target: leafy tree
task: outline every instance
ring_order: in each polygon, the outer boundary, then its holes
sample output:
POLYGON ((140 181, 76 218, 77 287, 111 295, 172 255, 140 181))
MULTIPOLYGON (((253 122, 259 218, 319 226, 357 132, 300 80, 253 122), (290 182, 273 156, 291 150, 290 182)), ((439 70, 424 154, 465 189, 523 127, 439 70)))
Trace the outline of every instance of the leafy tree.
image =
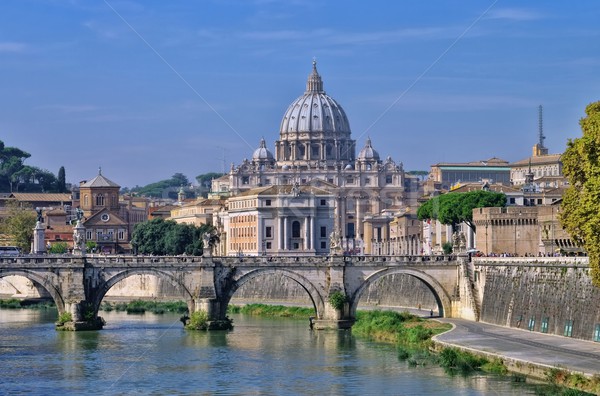
POLYGON ((417 214, 419 220, 435 219, 444 224, 455 226, 464 221, 474 232, 476 229, 472 215, 473 209, 487 207, 502 207, 506 206, 506 196, 502 193, 480 190, 463 193, 449 193, 437 196, 432 198, 419 207, 417 214))
POLYGON ((54 242, 53 244, 52 242, 50 249, 49 248, 49 253, 54 254, 63 254, 68 252, 68 246, 66 242, 54 242))
POLYGON ((171 220, 155 219, 146 222, 137 224, 134 229, 132 237, 132 243, 140 254, 169 255, 177 255, 181 254, 196 255, 202 255, 203 247, 202 237, 204 233, 212 233, 213 227, 209 225, 203 225, 199 227, 188 224, 179 224, 171 220))
POLYGON ((12 175, 20 170, 24 166, 23 164, 24 160, 30 157, 30 154, 17 148, 5 146, 3 141, 0 141, 0 191, 12 191, 13 184, 12 175))
POLYGON ((178 189, 182 186, 189 185, 189 181, 186 176, 180 173, 176 173, 171 178, 146 185, 142 187, 137 186, 131 189, 130 192, 135 193, 139 195, 153 197, 164 197, 169 196, 176 199, 178 189))
POLYGON ((220 177, 224 175, 223 173, 212 172, 208 173, 207 173, 196 176, 196 179, 198 183, 201 187, 209 188, 212 180, 220 177))
POLYGON ((568 141, 567 148, 561 159, 563 163, 563 171, 569 180, 570 186, 563 195, 563 199, 559 216, 562 225, 578 245, 584 247, 588 254, 592 278, 595 285, 600 286, 600 102, 590 103, 586 108, 586 116, 579 121, 583 133, 582 137, 568 141))
POLYGON ((1 232, 7 235, 13 240, 15 245, 20 248, 22 252, 29 252, 30 250, 33 239, 33 230, 35 226, 37 217, 35 212, 32 207, 28 206, 22 205, 15 201, 9 201, 7 204, 7 212, 8 216, 1 221, 0 226, 1 232))
POLYGON ((66 184, 66 177, 64 165, 59 168, 57 180, 57 192, 61 193, 65 193, 67 191, 66 184))

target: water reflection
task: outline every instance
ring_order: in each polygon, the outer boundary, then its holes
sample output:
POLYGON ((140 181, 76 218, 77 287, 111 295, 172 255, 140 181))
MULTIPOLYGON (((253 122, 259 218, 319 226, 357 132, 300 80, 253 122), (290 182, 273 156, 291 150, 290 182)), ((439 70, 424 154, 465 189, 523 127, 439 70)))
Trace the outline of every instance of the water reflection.
POLYGON ((534 394, 526 386, 489 376, 450 377, 435 365, 413 368, 398 359, 394 347, 357 340, 349 331, 309 331, 306 321, 264 319, 234 315, 235 329, 228 332, 196 332, 183 330, 178 315, 131 315, 115 312, 103 312, 108 324, 104 330, 89 332, 57 332, 53 329, 56 316, 29 310, 0 311, 0 360, 2 393, 65 394, 99 393, 116 394, 324 394, 332 395, 389 394, 417 395, 440 394, 481 395, 492 393, 507 395, 534 394))

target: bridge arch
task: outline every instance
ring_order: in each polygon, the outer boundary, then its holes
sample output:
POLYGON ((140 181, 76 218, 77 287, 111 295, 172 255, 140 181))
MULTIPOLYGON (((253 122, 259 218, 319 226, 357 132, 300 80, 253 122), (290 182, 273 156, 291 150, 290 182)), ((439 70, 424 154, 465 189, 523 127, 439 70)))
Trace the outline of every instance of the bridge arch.
POLYGON ((451 312, 451 300, 448 294, 441 284, 433 277, 419 270, 403 268, 387 268, 376 272, 367 277, 364 282, 350 297, 350 312, 351 316, 355 316, 359 300, 363 292, 371 285, 381 278, 391 275, 398 274, 403 274, 412 276, 423 282, 432 293, 438 306, 439 315, 444 317, 446 312, 451 312))
POLYGON ((136 275, 153 275, 159 277, 159 278, 168 280, 171 284, 185 292, 185 298, 189 308, 193 299, 192 295, 185 285, 179 281, 177 277, 167 272, 151 268, 144 268, 142 269, 129 269, 119 272, 99 285, 91 299, 95 312, 97 315, 101 303, 105 296, 112 287, 119 282, 129 277, 136 275))
POLYGON ((291 270, 283 268, 262 268, 249 271, 236 280, 229 289, 225 291, 224 299, 221 310, 226 311, 228 305, 231 299, 237 290, 252 279, 266 275, 281 275, 294 281, 303 289, 307 292, 315 310, 317 318, 321 317, 324 311, 324 300, 321 294, 315 286, 305 277, 291 270))
POLYGON ((38 284, 42 287, 49 293, 56 305, 59 315, 65 311, 65 305, 63 297, 57 287, 59 283, 54 274, 47 272, 35 272, 25 269, 13 269, 9 270, 0 270, 0 278, 3 278, 7 276, 21 276, 26 278, 29 280, 38 284))

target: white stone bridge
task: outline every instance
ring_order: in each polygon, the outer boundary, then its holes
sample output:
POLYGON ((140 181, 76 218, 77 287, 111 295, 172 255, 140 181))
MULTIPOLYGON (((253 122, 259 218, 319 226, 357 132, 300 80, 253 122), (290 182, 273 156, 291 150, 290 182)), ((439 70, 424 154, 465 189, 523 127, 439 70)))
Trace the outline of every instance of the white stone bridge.
POLYGON ((73 320, 72 329, 102 328, 97 316, 100 305, 107 292, 118 282, 134 275, 150 274, 169 281, 185 296, 190 313, 203 309, 208 313, 211 324, 226 320, 226 312, 229 302, 239 288, 252 279, 270 274, 277 274, 293 280, 306 291, 313 303, 316 313, 314 328, 349 328, 353 324, 358 303, 362 293, 381 277, 397 274, 405 274, 421 280, 433 293, 441 316, 477 319, 478 311, 473 295, 466 257, 446 256, 339 256, 289 257, 262 256, 258 257, 134 256, 109 256, 99 255, 77 256, 29 256, 0 258, 0 278, 12 275, 22 276, 47 290, 54 300, 60 315, 69 311, 73 320), (342 309, 335 309, 329 302, 329 296, 336 291, 344 293, 348 300, 342 309))

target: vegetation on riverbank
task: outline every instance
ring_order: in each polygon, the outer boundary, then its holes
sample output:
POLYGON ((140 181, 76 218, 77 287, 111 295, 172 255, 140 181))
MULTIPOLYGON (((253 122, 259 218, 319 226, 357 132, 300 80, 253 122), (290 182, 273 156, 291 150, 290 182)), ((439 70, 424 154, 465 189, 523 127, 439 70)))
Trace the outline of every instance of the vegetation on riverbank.
POLYGON ((142 314, 148 311, 157 314, 162 314, 169 312, 184 314, 188 312, 188 308, 186 303, 182 301, 175 301, 163 302, 155 301, 136 300, 128 302, 120 302, 116 303, 108 302, 103 302, 100 309, 106 312, 115 311, 120 312, 125 311, 130 314, 142 314))
POLYGON ((12 298, 10 299, 0 299, 0 308, 15 309, 19 309, 23 308, 30 309, 57 309, 53 301, 43 300, 21 300, 12 298))
POLYGON ((312 308, 276 305, 256 304, 247 304, 242 306, 232 305, 228 305, 228 313, 238 313, 257 316, 282 317, 304 319, 315 315, 315 310, 312 308))

